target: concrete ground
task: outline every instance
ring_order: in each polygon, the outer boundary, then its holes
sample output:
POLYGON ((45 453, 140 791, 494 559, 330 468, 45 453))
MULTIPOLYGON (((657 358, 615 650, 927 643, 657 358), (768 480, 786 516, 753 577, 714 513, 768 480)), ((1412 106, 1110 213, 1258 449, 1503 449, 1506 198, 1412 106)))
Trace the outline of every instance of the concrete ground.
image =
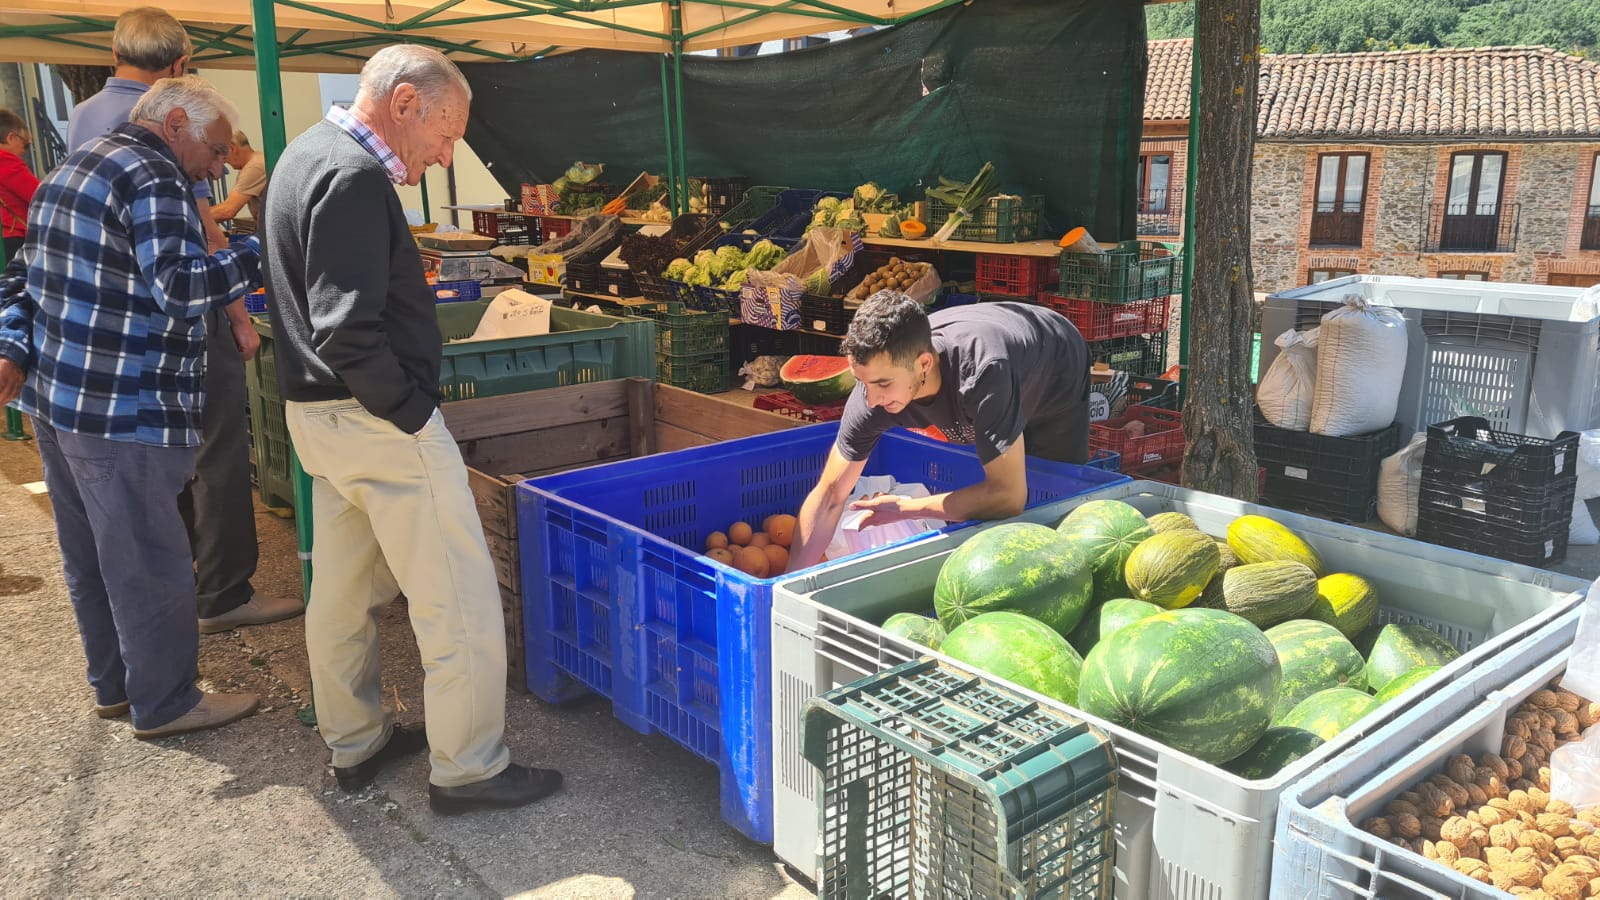
MULTIPOLYGON (((812 892, 787 878, 769 849, 744 838, 719 819, 717 771, 663 737, 640 735, 619 724, 603 700, 554 708, 520 693, 507 698, 507 738, 514 760, 562 769, 567 779, 563 792, 526 810, 437 818, 427 810, 425 754, 385 772, 373 787, 352 796, 336 790, 319 735, 296 718, 309 697, 301 620, 202 637, 200 666, 205 688, 258 691, 264 698, 260 714, 224 729, 151 743, 133 739, 128 721, 95 718, 81 650, 63 581, 50 510, 33 444, 0 442, 0 708, 0 896, 124 895, 629 897, 636 896, 810 897, 812 892)), ((422 721, 421 670, 402 602, 383 616, 386 692, 403 721, 422 721)), ((255 587, 268 594, 300 596, 292 521, 257 508, 262 560, 255 587)))

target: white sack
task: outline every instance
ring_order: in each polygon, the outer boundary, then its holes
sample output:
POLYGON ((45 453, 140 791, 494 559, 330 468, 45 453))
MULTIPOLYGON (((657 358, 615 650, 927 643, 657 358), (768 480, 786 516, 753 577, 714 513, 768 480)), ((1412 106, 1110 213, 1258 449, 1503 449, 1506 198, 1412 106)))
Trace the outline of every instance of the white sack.
POLYGON ((1345 295, 1342 306, 1323 316, 1317 353, 1318 359, 1310 432, 1341 437, 1360 435, 1385 428, 1394 422, 1407 356, 1407 327, 1403 314, 1391 307, 1375 306, 1356 294, 1345 295))
POLYGON ((1306 431, 1310 425, 1317 368, 1317 346, 1321 331, 1317 328, 1306 332, 1286 331, 1275 339, 1275 343, 1281 350, 1261 380, 1257 392, 1257 406, 1269 423, 1279 428, 1296 431, 1306 431))
POLYGON ((1569 529, 1569 545, 1593 545, 1600 544, 1600 530, 1597 530, 1584 498, 1575 499, 1569 529))
POLYGON ((508 289, 497 295, 485 311, 474 333, 468 340, 474 341, 545 335, 549 333, 552 302, 517 289, 508 289))
POLYGON ((1377 488, 1377 509, 1380 520, 1394 531, 1408 537, 1414 536, 1416 532, 1420 486, 1426 442, 1426 433, 1418 432, 1407 445, 1381 462, 1377 488))

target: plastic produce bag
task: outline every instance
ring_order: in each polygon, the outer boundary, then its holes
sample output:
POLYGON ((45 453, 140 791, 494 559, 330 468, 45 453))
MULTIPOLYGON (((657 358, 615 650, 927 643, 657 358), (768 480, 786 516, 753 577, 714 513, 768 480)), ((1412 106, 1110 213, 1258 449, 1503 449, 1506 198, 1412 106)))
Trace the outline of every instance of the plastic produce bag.
POLYGON ((1404 448, 1381 461, 1378 482, 1377 512, 1380 520, 1397 533, 1410 537, 1416 533, 1420 486, 1427 435, 1418 431, 1404 448))
MULTIPOLYGON (((1566 673, 1562 677, 1562 686, 1586 698, 1600 698, 1600 581, 1596 581, 1589 589, 1580 611, 1580 617, 1566 673)), ((1600 780, 1600 772, 1595 777, 1600 780)))
POLYGON ((1574 500, 1573 510, 1569 529, 1569 545, 1593 545, 1600 544, 1600 532, 1597 528, 1588 509, 1586 500, 1578 498, 1574 500))
MULTIPOLYGON (((1579 811, 1600 805, 1600 729, 1591 728, 1580 741, 1573 741, 1559 747, 1550 754, 1551 784, 1550 798, 1566 801, 1579 811)), ((1569 679, 1563 679, 1563 685, 1572 690, 1569 679)))
POLYGON ((848 504, 868 496, 883 493, 913 498, 923 498, 931 495, 926 487, 920 483, 898 484, 892 476, 867 476, 859 479, 847 502, 847 507, 826 550, 826 558, 833 559, 897 542, 944 526, 945 522, 934 519, 906 520, 863 528, 859 524, 869 511, 848 509, 848 504))
POLYGON ((1317 370, 1317 346, 1320 335, 1320 327, 1304 332, 1288 330, 1274 340, 1281 351, 1260 381, 1257 392, 1257 405, 1268 422, 1277 427, 1295 431, 1305 431, 1310 427, 1317 370))
POLYGON ((1392 307, 1372 305, 1359 295, 1349 294, 1343 298, 1343 306, 1323 315, 1317 352, 1317 368, 1310 431, 1317 434, 1342 437, 1364 434, 1387 427, 1394 421, 1403 380, 1408 347, 1407 326, 1403 313, 1392 307))
POLYGON ((553 302, 516 289, 509 289, 496 296, 485 311, 470 341, 489 340, 544 335, 550 332, 550 318, 553 302))

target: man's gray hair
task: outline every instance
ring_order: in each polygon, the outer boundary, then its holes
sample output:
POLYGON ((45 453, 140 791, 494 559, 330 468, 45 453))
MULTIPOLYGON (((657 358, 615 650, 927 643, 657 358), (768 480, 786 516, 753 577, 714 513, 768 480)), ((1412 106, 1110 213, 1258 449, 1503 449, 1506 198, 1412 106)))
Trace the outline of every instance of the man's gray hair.
POLYGON ((472 92, 465 78, 454 63, 438 51, 417 45, 397 44, 378 51, 362 67, 357 98, 375 102, 387 99, 400 84, 410 84, 420 95, 424 112, 449 88, 459 89, 469 101, 472 92))
POLYGON ((236 106, 211 84, 197 76, 159 79, 141 98, 130 112, 129 121, 162 123, 173 109, 183 109, 190 118, 190 135, 197 140, 205 140, 205 132, 220 118, 225 119, 231 129, 237 129, 240 117, 236 106))
POLYGON ((117 19, 114 28, 112 46, 119 62, 147 71, 160 71, 170 68, 180 59, 193 54, 192 43, 182 25, 166 10, 154 7, 140 7, 125 11, 117 19))

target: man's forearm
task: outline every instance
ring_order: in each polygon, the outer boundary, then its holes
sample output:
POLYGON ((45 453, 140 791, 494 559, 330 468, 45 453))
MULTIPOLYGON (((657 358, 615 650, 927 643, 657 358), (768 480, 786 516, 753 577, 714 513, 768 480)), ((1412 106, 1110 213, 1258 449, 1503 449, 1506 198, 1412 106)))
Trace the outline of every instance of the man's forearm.
POLYGON ((926 498, 908 499, 901 504, 901 508, 923 518, 933 518, 954 522, 976 519, 989 520, 1013 517, 1020 514, 1026 502, 1025 492, 1020 502, 1012 490, 986 480, 954 491, 933 495, 926 498))

